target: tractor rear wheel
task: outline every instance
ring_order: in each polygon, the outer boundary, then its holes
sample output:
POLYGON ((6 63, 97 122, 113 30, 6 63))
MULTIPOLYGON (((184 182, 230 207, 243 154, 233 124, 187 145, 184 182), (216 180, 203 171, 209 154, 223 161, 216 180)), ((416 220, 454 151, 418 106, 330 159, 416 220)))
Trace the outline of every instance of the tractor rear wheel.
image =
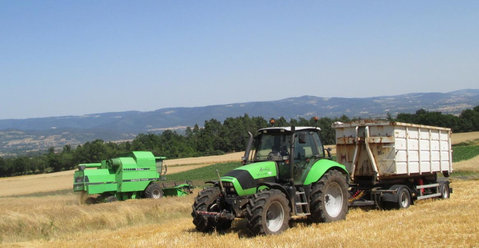
POLYGON ((310 219, 314 222, 330 222, 345 219, 348 209, 348 185, 346 181, 346 176, 337 170, 331 170, 326 173, 323 176, 319 181, 312 186, 311 199, 311 212, 310 219))
POLYGON ((191 214, 193 218, 193 223, 198 231, 208 233, 206 232, 211 232, 215 229, 219 232, 223 232, 231 227, 232 220, 220 219, 216 221, 212 218, 208 218, 205 216, 195 213, 198 211, 203 211, 220 212, 221 209, 217 202, 220 197, 220 190, 216 187, 210 187, 212 188, 207 188, 201 191, 195 199, 193 206, 193 210, 191 214))
POLYGON ((285 230, 289 227, 290 209, 288 201, 285 195, 279 190, 274 189, 268 190, 261 191, 255 194, 252 200, 252 205, 249 206, 251 211, 247 215, 248 223, 248 227, 254 235, 271 234, 278 234, 285 230))
POLYGON ((163 191, 161 187, 158 183, 151 183, 145 190, 145 197, 149 198, 158 199, 162 197, 163 197, 163 191))

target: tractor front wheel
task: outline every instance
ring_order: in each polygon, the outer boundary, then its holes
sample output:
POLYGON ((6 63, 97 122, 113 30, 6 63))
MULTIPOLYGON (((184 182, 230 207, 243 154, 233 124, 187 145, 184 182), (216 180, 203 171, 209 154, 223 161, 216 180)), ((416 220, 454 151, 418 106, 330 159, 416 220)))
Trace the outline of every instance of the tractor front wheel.
POLYGON ((311 213, 310 217, 313 222, 330 222, 345 219, 348 209, 348 186, 346 180, 346 176, 337 170, 331 170, 326 173, 323 176, 318 182, 313 185, 311 196, 311 213))
POLYGON ((205 216, 198 214, 197 211, 201 211, 220 212, 221 208, 217 200, 220 198, 220 191, 216 186, 211 188, 207 188, 201 191, 195 199, 193 206, 193 212, 192 210, 193 223, 198 231, 208 233, 206 232, 211 232, 215 229, 219 232, 223 232, 230 228, 233 220, 221 219, 215 220, 212 218, 208 218, 205 216))
POLYGON ((252 200, 252 205, 250 205, 250 213, 247 214, 248 226, 251 231, 254 235, 271 234, 278 234, 285 230, 289 227, 290 209, 288 201, 285 195, 279 190, 274 189, 268 190, 261 191, 255 194, 252 200))

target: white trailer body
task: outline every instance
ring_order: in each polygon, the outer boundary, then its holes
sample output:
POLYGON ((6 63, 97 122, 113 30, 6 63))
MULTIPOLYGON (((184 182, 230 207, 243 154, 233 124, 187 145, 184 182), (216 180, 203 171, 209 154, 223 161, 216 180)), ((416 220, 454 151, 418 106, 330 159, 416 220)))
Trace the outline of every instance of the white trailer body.
POLYGON ((448 181, 437 182, 437 173, 441 173, 447 177, 453 171, 452 166, 451 129, 446 128, 379 120, 361 120, 348 123, 334 123, 333 127, 336 131, 336 160, 348 169, 352 183, 361 197, 366 192, 366 201, 380 206, 383 202, 396 204, 399 208, 408 206, 415 200, 437 197, 448 198, 451 191, 448 181))
POLYGON ((396 122, 382 121, 363 121, 347 123, 336 123, 332 126, 336 129, 336 147, 337 161, 347 167, 353 180, 357 177, 375 177, 379 180, 400 177, 415 175, 425 175, 437 173, 442 173, 448 176, 452 171, 451 129, 447 128, 429 126, 396 122))

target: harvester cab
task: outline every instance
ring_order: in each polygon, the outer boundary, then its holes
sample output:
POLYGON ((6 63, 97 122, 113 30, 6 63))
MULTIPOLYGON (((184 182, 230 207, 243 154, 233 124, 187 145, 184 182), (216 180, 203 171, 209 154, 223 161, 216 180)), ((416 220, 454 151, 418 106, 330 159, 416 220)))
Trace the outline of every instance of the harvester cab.
POLYGON ((306 216, 314 221, 331 221, 344 219, 347 211, 348 188, 347 179, 347 171, 345 167, 325 156, 325 151, 319 136, 320 129, 316 127, 293 127, 272 127, 260 129, 256 136, 250 135, 250 139, 242 160, 244 165, 229 172, 214 183, 214 187, 208 188, 199 193, 193 206, 193 221, 198 231, 207 232, 215 229, 221 231, 229 228, 234 218, 247 218, 250 230, 255 234, 275 234, 287 229, 290 216, 306 216))

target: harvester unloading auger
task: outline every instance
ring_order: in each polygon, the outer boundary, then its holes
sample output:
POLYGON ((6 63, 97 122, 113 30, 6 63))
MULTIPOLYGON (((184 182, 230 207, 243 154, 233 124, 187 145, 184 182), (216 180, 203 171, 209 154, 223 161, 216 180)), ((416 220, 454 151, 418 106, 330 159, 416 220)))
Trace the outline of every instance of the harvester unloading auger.
POLYGON ((118 200, 122 200, 142 198, 153 198, 157 199, 166 196, 183 196, 191 193, 193 186, 188 182, 170 187, 167 187, 159 181, 164 181, 167 170, 166 165, 162 162, 167 158, 163 157, 155 157, 151 152, 145 151, 133 151, 129 156, 119 157, 101 161, 100 163, 87 163, 78 165, 78 169, 74 174, 73 191, 81 193, 80 200, 83 203, 108 202, 118 200), (95 198, 91 196, 99 195, 95 198))

